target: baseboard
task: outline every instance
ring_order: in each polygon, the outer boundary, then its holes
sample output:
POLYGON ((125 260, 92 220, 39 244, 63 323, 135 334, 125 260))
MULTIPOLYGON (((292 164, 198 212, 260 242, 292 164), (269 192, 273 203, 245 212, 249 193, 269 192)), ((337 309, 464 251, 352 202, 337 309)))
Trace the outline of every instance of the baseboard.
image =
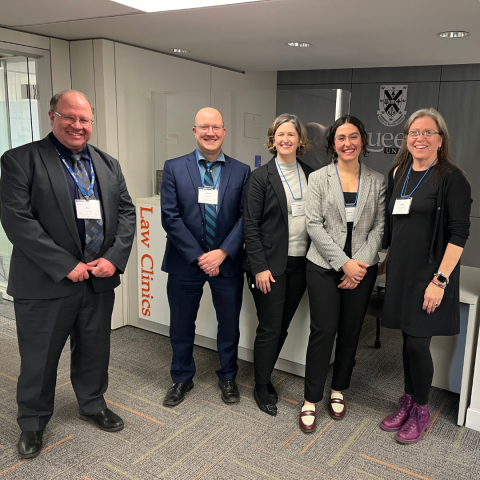
MULTIPOLYGON (((304 377, 305 373, 305 366, 294 362, 279 358, 275 366, 276 369, 299 376, 304 377)), ((135 327, 151 331, 169 337, 169 327, 165 325, 160 324, 139 318, 135 327)), ((195 339, 194 344, 215 351, 217 350, 216 339, 214 339, 199 335, 195 335, 195 339)), ((239 347, 238 354, 239 359, 253 363, 253 350, 243 347, 239 347)))
POLYGON ((467 410, 465 426, 474 430, 479 431, 480 431, 480 412, 472 409, 473 408, 468 408, 467 410))

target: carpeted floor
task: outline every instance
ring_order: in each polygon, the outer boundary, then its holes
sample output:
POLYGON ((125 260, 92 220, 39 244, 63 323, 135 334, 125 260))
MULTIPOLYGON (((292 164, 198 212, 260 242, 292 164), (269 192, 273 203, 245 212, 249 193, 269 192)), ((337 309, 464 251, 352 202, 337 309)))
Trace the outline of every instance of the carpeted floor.
POLYGON ((19 362, 12 304, 0 304, 0 441, 0 480, 23 479, 99 480, 208 479, 282 479, 392 480, 401 479, 467 480, 480 479, 479 432, 455 426, 459 395, 432 388, 431 408, 434 418, 433 427, 424 442, 411 446, 400 445, 393 440, 393 434, 380 430, 378 424, 384 416, 395 409, 397 398, 402 394, 401 338, 396 331, 382 330, 382 349, 373 349, 375 320, 367 318, 363 329, 352 386, 345 395, 348 413, 342 421, 330 420, 323 401, 318 407, 318 426, 315 434, 305 435, 298 428, 298 414, 303 395, 303 378, 275 370, 273 379, 280 396, 278 417, 269 417, 258 409, 252 397, 253 365, 242 361, 237 379, 242 396, 240 404, 226 406, 221 400, 215 374, 218 363, 216 352, 195 347, 197 370, 194 388, 184 403, 173 409, 163 408, 162 400, 170 384, 169 369, 171 352, 168 338, 130 327, 113 331, 109 389, 106 396, 110 408, 122 415, 127 426, 119 433, 105 433, 78 419, 76 401, 70 384, 68 350, 64 351, 59 368, 56 396, 56 411, 44 435, 44 451, 37 459, 21 461, 16 450, 19 431, 16 421, 15 393, 19 362))

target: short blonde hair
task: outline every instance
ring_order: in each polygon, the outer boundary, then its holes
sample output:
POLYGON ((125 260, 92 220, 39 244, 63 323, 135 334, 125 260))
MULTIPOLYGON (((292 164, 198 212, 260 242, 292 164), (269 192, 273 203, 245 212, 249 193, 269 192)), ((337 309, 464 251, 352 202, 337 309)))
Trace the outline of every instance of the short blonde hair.
POLYGON ((307 132, 300 119, 300 118, 293 114, 285 113, 278 116, 270 126, 268 130, 266 143, 265 146, 268 149, 270 153, 275 154, 276 150, 274 146, 274 140, 275 134, 277 130, 282 124, 287 123, 292 123, 299 136, 299 140, 300 144, 299 148, 297 152, 298 155, 303 155, 309 147, 309 143, 308 139, 307 132))

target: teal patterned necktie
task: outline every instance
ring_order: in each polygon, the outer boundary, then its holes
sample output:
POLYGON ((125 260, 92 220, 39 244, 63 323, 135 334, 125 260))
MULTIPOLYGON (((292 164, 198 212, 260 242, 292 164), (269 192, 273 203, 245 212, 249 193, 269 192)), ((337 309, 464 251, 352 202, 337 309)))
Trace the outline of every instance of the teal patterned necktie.
MULTIPOLYGON (((210 204, 205 204, 206 235, 206 240, 210 248, 212 248, 214 244, 217 216, 217 206, 210 204)), ((217 161, 211 162, 207 162, 206 160, 202 160, 205 166, 204 183, 205 187, 209 187, 214 188, 215 182, 214 183, 211 169, 216 165, 217 161)))
MULTIPOLYGON (((85 252, 84 250, 85 263, 92 261, 100 251, 104 238, 103 223, 103 219, 85 219, 85 252)), ((74 160, 73 170, 85 191, 88 192, 91 182, 81 158, 77 153, 70 156, 74 160)), ((96 200, 95 194, 92 190, 92 195, 88 198, 91 200, 96 200)), ((83 196, 80 191, 80 198, 83 198, 83 196)))

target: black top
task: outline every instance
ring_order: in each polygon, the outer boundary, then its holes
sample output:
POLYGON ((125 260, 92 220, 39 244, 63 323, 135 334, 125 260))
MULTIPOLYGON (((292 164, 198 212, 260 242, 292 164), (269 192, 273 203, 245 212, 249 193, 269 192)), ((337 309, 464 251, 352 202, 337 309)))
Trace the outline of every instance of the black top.
MULTIPOLYGON (((347 222, 347 236, 344 248, 343 250, 346 255, 351 258, 352 256, 352 245, 351 247, 352 242, 353 222, 347 222)), ((343 192, 344 198, 346 204, 354 204, 357 196, 357 192, 343 192)))
MULTIPOLYGON (((430 248, 429 263, 435 263, 440 264, 448 243, 464 248, 469 235, 470 224, 471 192, 470 184, 461 170, 452 164, 444 168, 438 181, 439 186, 436 201, 435 221, 432 233, 432 242, 430 248)), ((385 226, 383 242, 383 248, 388 248, 392 241, 392 213, 386 208, 385 226)), ((390 203, 397 180, 393 178, 394 168, 388 174, 388 185, 386 193, 386 206, 390 203)), ((435 174, 439 166, 434 166, 429 174, 435 174)), ((401 178, 402 187, 404 182, 401 178)))
MULTIPOLYGON (((434 263, 430 259, 436 231, 439 192, 441 185, 431 169, 413 194, 409 214, 393 215, 393 211, 396 200, 400 198, 406 175, 405 173, 393 187, 389 186, 391 193, 387 206, 387 215, 390 219, 391 240, 387 268, 387 282, 382 320, 382 325, 391 328, 397 328, 412 336, 425 337, 439 335, 454 335, 459 333, 459 263, 452 273, 442 301, 439 307, 430 315, 422 309, 425 291, 439 267, 442 257, 434 263)), ((410 194, 426 171, 411 171, 405 194, 410 194)), ((466 212, 461 212, 458 217, 463 217, 466 212)), ((454 189, 452 193, 462 195, 454 189)), ((446 225, 450 225, 449 218, 446 225)))

